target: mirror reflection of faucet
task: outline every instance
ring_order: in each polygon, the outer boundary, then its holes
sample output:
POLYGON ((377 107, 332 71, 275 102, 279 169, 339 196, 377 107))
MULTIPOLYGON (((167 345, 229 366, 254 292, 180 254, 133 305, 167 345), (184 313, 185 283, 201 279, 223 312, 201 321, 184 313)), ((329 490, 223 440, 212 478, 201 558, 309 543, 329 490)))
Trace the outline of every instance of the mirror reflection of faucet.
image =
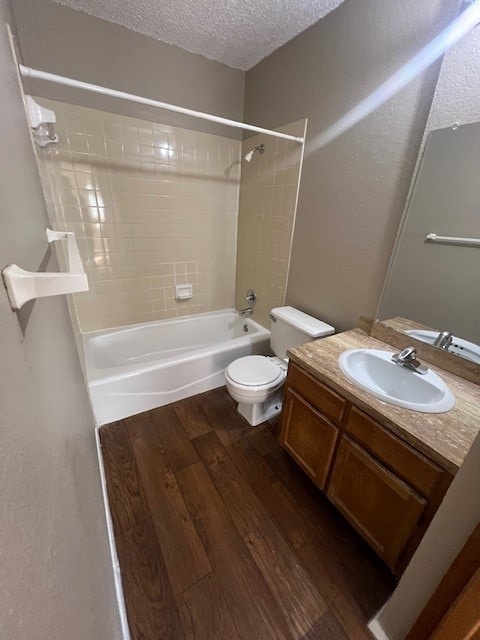
POLYGON ((453 340, 453 336, 452 332, 446 331, 441 331, 438 335, 433 344, 433 346, 446 350, 448 350, 451 345, 453 340))

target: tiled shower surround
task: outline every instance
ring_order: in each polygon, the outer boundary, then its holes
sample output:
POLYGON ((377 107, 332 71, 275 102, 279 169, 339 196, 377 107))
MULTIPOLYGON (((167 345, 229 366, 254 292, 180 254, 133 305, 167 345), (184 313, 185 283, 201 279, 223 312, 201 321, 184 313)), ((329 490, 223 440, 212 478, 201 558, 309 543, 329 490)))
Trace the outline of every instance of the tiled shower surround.
MULTIPOLYGON (((284 304, 301 161, 301 145, 260 135, 241 142, 233 139, 141 120, 79 106, 38 98, 39 103, 54 110, 57 118, 55 130, 61 141, 37 152, 51 224, 55 229, 74 231, 90 285, 90 291, 68 296, 75 329, 83 332, 194 314, 244 305, 247 288, 254 287, 258 297, 254 318, 265 326, 269 326, 268 313, 272 307, 284 304), (193 284, 193 298, 188 301, 176 301, 175 284, 193 284), (251 163, 241 162, 241 155, 263 141, 267 147, 263 155, 255 154, 251 163)), ((294 135, 304 135, 305 120, 279 129, 294 135)))
POLYGON ((78 106, 38 99, 39 103, 54 109, 57 119, 56 129, 60 142, 37 152, 51 223, 57 230, 74 230, 90 285, 90 291, 71 296, 81 332, 199 313, 233 307, 234 301, 235 266, 241 143, 233 139, 145 121, 78 106), (193 283, 193 298, 188 301, 175 301, 174 284, 193 283))
MULTIPOLYGON (((240 189, 236 282, 236 307, 246 307, 246 294, 250 286, 256 291, 258 301, 255 309, 254 318, 265 327, 270 327, 269 315, 271 308, 284 305, 294 226, 303 150, 302 145, 277 138, 259 135, 243 140, 242 157, 256 145, 265 144, 264 154, 255 153, 250 163, 243 162, 240 189)), ((305 136, 306 120, 302 120, 277 129, 282 132, 301 137, 305 136)))

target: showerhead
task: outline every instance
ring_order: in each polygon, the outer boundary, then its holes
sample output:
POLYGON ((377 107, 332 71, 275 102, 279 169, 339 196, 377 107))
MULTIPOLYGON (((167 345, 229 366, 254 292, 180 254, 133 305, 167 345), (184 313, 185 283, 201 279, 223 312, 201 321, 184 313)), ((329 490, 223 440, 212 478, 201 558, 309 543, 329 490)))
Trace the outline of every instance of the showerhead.
POLYGON ((264 144, 259 144, 261 145, 256 146, 251 150, 244 156, 244 160, 247 162, 251 161, 255 152, 262 154, 264 153, 266 148, 264 144))

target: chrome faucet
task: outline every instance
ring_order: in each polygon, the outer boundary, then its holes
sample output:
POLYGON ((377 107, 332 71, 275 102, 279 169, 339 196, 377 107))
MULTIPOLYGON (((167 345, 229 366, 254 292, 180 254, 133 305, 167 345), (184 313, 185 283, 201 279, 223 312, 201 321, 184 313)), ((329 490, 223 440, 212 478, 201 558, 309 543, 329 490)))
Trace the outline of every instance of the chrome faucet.
POLYGON ((257 299, 256 295, 253 289, 249 289, 246 296, 246 299, 249 305, 250 306, 244 309, 238 310, 239 315, 242 317, 251 316, 253 313, 253 307, 255 306, 257 299))
POLYGON ((392 356, 392 361, 398 365, 414 371, 418 373, 423 375, 428 373, 428 367, 422 364, 417 358, 417 353, 415 347, 407 347, 398 353, 397 353, 392 356))
POLYGON ((452 332, 442 331, 438 335, 433 344, 433 346, 437 347, 441 349, 448 350, 452 343, 453 337, 452 332))

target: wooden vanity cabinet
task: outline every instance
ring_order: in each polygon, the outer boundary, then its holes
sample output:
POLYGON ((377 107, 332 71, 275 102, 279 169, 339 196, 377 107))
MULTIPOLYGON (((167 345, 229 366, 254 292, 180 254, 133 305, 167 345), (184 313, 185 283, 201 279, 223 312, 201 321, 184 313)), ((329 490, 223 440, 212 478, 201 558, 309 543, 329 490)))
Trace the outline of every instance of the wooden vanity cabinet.
POLYGON ((388 470, 357 443, 345 435, 340 443, 327 492, 328 496, 333 503, 386 562, 392 569, 396 564, 402 551, 428 502, 414 490, 388 470))
POLYGON ((286 393, 284 407, 287 417, 285 421, 285 429, 282 442, 283 446, 301 467, 320 488, 324 489, 327 477, 331 464, 339 432, 338 428, 315 409, 293 390, 289 389, 286 393))
POLYGON ((453 478, 451 474, 398 437, 344 398, 292 362, 289 367, 281 426, 280 443, 317 485, 324 490, 331 501, 392 569, 397 575, 402 572, 420 541, 453 478))

